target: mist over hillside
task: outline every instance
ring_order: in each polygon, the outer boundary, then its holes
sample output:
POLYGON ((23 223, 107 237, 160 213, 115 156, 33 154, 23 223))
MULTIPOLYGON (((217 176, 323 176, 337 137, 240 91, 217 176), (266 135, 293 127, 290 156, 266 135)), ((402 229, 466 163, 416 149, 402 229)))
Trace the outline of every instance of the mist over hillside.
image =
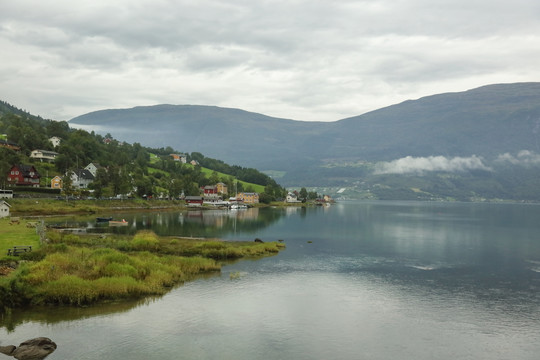
POLYGON ((92 112, 72 119, 70 125, 104 134, 109 132, 116 138, 153 147, 170 147, 185 152, 197 151, 233 164, 252 167, 271 173, 282 184, 288 186, 330 186, 354 188, 356 196, 371 197, 385 189, 387 194, 395 189, 397 198, 439 198, 450 197, 462 199, 477 197, 522 199, 540 198, 540 184, 536 184, 539 173, 540 158, 540 82, 490 85, 462 92, 441 94, 407 101, 354 117, 332 122, 304 122, 270 117, 237 109, 190 105, 161 105, 92 112))

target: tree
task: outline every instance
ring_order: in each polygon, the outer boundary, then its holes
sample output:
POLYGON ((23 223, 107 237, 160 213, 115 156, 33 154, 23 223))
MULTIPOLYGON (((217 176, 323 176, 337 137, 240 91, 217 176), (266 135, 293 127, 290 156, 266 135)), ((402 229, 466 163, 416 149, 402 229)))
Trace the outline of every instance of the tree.
POLYGON ((170 181, 168 190, 169 194, 169 196, 173 198, 177 198, 180 196, 183 189, 183 185, 181 180, 177 178, 172 178, 170 181))
POLYGON ((313 191, 309 191, 311 192, 308 192, 307 197, 308 200, 315 200, 319 197, 318 196, 317 192, 313 191))
POLYGON ((214 185, 221 181, 220 180, 218 173, 215 171, 213 171, 210 176, 209 180, 210 184, 214 185))
POLYGON ((308 197, 308 193, 306 189, 307 188, 302 187, 299 193, 299 198, 303 200, 306 200, 308 197))
POLYGON ((66 197, 66 201, 68 197, 68 196, 72 196, 75 192, 75 186, 74 188, 72 179, 73 173, 72 171, 68 171, 64 177, 62 179, 62 191, 66 197))

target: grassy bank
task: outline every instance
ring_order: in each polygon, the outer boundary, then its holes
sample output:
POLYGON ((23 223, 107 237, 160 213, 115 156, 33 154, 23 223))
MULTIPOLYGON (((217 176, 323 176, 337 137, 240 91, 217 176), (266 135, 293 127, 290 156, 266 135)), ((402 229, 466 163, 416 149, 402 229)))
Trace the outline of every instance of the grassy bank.
POLYGON ((112 210, 140 210, 163 209, 172 209, 185 207, 184 201, 164 200, 143 200, 139 199, 119 200, 60 200, 48 198, 34 199, 14 198, 9 200, 11 207, 11 212, 16 216, 40 215, 41 216, 75 214, 93 214, 105 212, 112 210))
MULTIPOLYGON (((12 308, 33 305, 57 304, 64 305, 82 305, 95 303, 101 301, 134 298, 165 293, 173 286, 202 273, 220 271, 222 265, 225 261, 237 259, 272 255, 277 253, 285 246, 279 243, 231 242, 183 239, 172 237, 159 237, 151 231, 141 231, 134 236, 116 235, 74 235, 51 231, 47 232, 48 243, 39 247, 37 235, 33 235, 22 225, 6 225, 11 231, 5 233, 13 237, 9 244, 2 239, 0 261, 4 268, 15 269, 0 276, 0 312, 12 308), (35 245, 36 250, 16 258, 4 256, 6 248, 12 244, 21 245, 21 242, 27 242, 23 245, 35 245)), ((6 228, 3 220, 2 229, 6 228)))

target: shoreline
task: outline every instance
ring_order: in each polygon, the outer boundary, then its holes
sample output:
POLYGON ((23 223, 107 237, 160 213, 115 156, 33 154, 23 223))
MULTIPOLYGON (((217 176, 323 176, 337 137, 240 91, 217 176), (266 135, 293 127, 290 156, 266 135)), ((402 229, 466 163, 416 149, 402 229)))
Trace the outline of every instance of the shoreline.
MULTIPOLYGON (((40 217, 71 215, 91 215, 104 213, 112 210, 117 211, 141 211, 208 210, 214 210, 219 209, 211 206, 191 207, 187 206, 184 201, 176 200, 144 200, 138 199, 116 200, 60 200, 48 198, 13 198, 6 201, 10 203, 12 216, 31 217, 40 217), (117 204, 122 201, 123 205, 117 204)), ((258 203, 249 206, 260 208, 269 207, 302 207, 313 205, 309 203, 295 203, 273 202, 269 204, 258 203)))
MULTIPOLYGON (((211 272, 220 273, 223 265, 230 261, 259 258, 276 255, 285 248, 285 244, 280 242, 224 241, 220 239, 170 236, 158 236, 153 231, 142 230, 133 235, 110 234, 105 237, 96 235, 65 233, 50 229, 46 230, 45 240, 41 243, 33 221, 29 220, 33 216, 25 212, 16 214, 22 218, 19 224, 9 225, 9 218, 0 218, 0 235, 4 240, 0 246, 0 295, 0 318, 13 309, 31 306, 85 306, 110 301, 120 301, 145 298, 149 296, 163 295, 176 285, 189 281, 195 276, 211 272), (32 246, 32 250, 19 256, 7 256, 5 250, 22 245, 32 246)), ((86 212, 69 212, 64 209, 51 216, 95 214, 86 212)), ((142 211, 152 211, 148 207, 136 208, 130 207, 125 210, 142 211)), ((33 214, 40 218, 44 215, 33 214)))

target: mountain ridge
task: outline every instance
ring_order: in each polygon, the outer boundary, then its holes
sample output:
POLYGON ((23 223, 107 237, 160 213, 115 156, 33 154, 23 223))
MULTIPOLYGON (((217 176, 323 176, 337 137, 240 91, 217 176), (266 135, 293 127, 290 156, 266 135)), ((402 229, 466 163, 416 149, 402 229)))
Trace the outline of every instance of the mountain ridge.
MULTIPOLYGON (((477 169, 465 167, 468 172, 480 171, 485 176, 482 169, 499 169, 502 156, 517 158, 518 154, 527 151, 533 156, 540 152, 540 82, 521 83, 488 85, 466 91, 430 95, 414 100, 408 100, 360 115, 331 122, 309 122, 276 118, 239 109, 194 105, 160 105, 119 110, 104 110, 83 115, 70 120, 71 125, 102 126, 117 138, 153 147, 170 146, 184 152, 198 151, 231 163, 284 174, 279 180, 283 185, 314 186, 330 185, 349 186, 367 179, 375 184, 383 178, 377 169, 380 163, 403 164, 411 165, 416 158, 433 162, 442 157, 447 163, 434 165, 432 169, 452 169, 452 175, 456 175, 455 168, 446 166, 453 159, 470 163, 483 162, 477 169)), ((499 172, 489 172, 492 181, 503 187, 506 180, 497 179, 499 172)), ((412 187, 402 183, 403 188, 412 187)), ((429 170, 433 176, 435 170, 429 170)))

